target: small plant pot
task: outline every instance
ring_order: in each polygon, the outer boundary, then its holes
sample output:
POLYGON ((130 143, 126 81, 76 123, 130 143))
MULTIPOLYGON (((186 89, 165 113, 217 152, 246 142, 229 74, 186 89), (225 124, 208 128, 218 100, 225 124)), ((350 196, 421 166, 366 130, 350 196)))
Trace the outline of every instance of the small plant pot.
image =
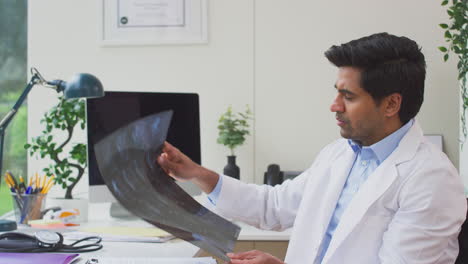
POLYGON ((224 168, 223 171, 224 175, 225 175, 238 179, 240 179, 240 169, 236 164, 236 156, 227 156, 228 163, 227 164, 224 168))

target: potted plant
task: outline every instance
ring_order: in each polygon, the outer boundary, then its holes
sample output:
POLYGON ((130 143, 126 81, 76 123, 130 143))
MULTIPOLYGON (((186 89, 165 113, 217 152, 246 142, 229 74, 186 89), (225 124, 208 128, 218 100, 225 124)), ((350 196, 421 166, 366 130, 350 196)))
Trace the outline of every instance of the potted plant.
POLYGON ((467 88, 468 82, 467 78, 468 62, 468 0, 444 0, 442 2, 442 6, 447 6, 447 13, 449 16, 450 24, 442 23, 438 25, 444 30, 444 37, 447 43, 447 46, 440 46, 438 49, 444 53, 443 58, 446 62, 449 58, 449 53, 452 52, 457 56, 459 60, 457 64, 458 72, 458 79, 460 83, 460 88, 462 103, 461 117, 462 135, 462 147, 467 137, 466 117, 466 113, 468 109, 468 93, 467 88))
POLYGON ((228 157, 228 164, 224 167, 223 174, 239 179, 240 177, 240 170, 235 161, 236 157, 234 152, 235 148, 242 145, 245 142, 246 136, 250 134, 249 129, 249 120, 252 119, 252 112, 247 104, 245 112, 240 112, 234 113, 231 106, 229 106, 226 112, 220 116, 218 127, 219 133, 217 143, 227 146, 230 150, 230 154, 228 157))
POLYGON ((74 198, 72 193, 74 188, 83 176, 87 165, 86 143, 75 143, 69 146, 75 130, 78 129, 84 130, 86 122, 85 115, 85 105, 84 100, 78 99, 66 100, 61 96, 58 104, 50 109, 44 116, 41 122, 46 125, 40 136, 31 139, 31 143, 25 144, 24 148, 29 150, 31 156, 43 158, 49 158, 52 162, 49 166, 43 169, 44 173, 49 177, 54 176, 54 182, 62 187, 65 191, 64 201, 50 202, 48 198, 47 206, 58 205, 64 209, 79 209, 83 218, 85 218, 87 213, 87 201, 82 199, 75 201, 70 201, 74 198))

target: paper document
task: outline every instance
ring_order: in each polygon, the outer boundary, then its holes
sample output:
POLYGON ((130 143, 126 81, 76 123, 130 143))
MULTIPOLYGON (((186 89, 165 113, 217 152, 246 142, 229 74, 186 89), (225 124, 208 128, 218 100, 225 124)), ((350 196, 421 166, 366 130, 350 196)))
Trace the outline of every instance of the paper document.
POLYGON ((80 231, 84 232, 88 232, 100 234, 116 235, 125 236, 130 236, 134 237, 138 236, 147 237, 163 237, 170 236, 170 234, 161 229, 153 227, 135 227, 113 226, 108 227, 88 227, 80 228, 80 231))
POLYGON ((162 237, 153 237, 135 236, 131 236, 119 235, 92 233, 76 231, 69 232, 63 233, 64 238, 70 240, 79 240, 91 236, 97 236, 101 237, 102 241, 111 242, 131 242, 152 243, 162 243, 170 240, 175 237, 171 235, 162 237))
POLYGON ((89 263, 104 264, 216 264, 216 260, 210 257, 196 258, 144 258, 140 257, 130 258, 124 258, 118 257, 120 258, 108 257, 93 257, 88 260, 89 263), (90 261, 94 259, 94 262, 90 261))

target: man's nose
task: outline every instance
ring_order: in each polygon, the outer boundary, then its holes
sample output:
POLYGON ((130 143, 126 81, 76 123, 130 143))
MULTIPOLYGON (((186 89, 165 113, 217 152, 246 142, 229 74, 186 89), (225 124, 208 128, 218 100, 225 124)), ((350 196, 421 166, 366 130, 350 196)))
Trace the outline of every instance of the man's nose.
POLYGON ((330 111, 333 112, 344 112, 344 106, 342 100, 337 96, 333 101, 330 107, 330 111))

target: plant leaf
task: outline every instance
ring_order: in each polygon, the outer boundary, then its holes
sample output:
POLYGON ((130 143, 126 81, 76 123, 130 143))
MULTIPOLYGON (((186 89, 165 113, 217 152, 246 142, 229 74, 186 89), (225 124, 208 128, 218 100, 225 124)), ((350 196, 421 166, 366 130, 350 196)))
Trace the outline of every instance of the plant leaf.
POLYGON ((452 38, 452 35, 448 29, 447 32, 446 30, 444 35, 446 39, 447 37, 448 39, 452 38))
POLYGON ((444 23, 442 23, 438 25, 443 29, 447 29, 448 27, 448 25, 444 23))
POLYGON ((447 48, 443 46, 441 46, 437 48, 439 49, 439 50, 443 52, 447 52, 447 48))

